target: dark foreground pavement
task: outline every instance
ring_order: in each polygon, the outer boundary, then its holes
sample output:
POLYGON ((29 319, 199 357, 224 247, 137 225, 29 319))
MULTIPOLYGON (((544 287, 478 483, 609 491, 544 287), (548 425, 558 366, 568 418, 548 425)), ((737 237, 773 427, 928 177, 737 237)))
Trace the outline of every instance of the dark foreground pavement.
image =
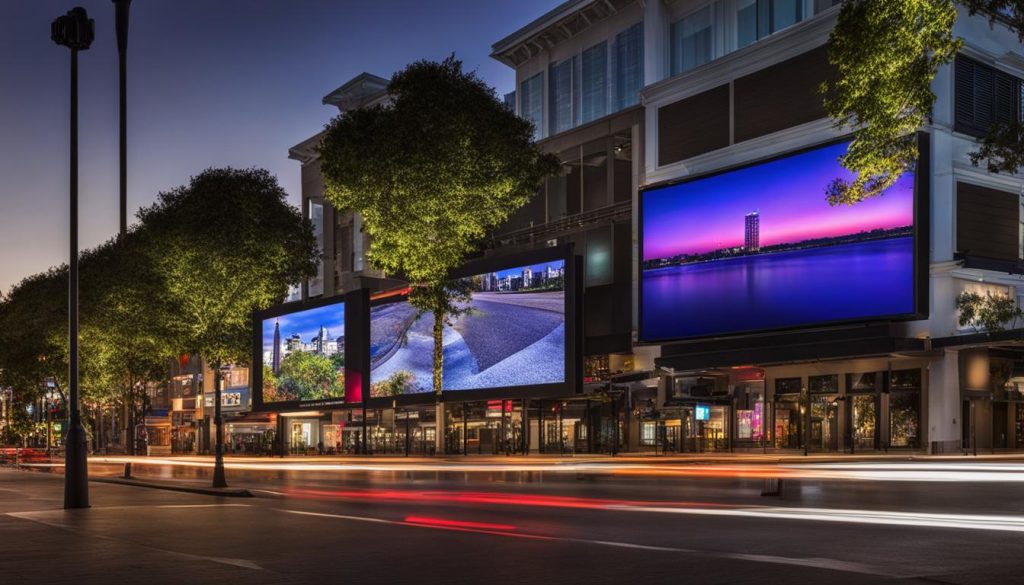
POLYGON ((234 472, 232 484, 262 491, 252 498, 229 498, 92 482, 92 509, 62 511, 62 478, 59 474, 0 469, 0 583, 524 583, 789 583, 1019 583, 1024 569, 1024 518, 1021 514, 1020 483, 957 484, 859 483, 837 485, 834 499, 820 495, 832 491, 827 482, 801 485, 782 498, 761 498, 750 480, 717 480, 707 483, 652 478, 544 480, 536 475, 408 473, 298 474, 290 478, 267 472, 234 472), (901 493, 913 514, 899 516, 901 493), (931 504, 923 495, 938 494, 931 504))

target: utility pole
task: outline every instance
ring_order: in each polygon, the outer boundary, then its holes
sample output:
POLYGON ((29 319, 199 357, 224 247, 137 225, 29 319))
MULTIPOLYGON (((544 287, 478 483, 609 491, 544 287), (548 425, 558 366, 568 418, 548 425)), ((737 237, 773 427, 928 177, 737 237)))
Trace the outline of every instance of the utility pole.
POLYGON ((95 33, 95 21, 88 18, 85 8, 76 7, 64 15, 54 20, 51 26, 51 39, 59 45, 68 47, 71 52, 70 85, 70 203, 69 262, 69 402, 69 427, 66 446, 64 509, 89 508, 87 454, 87 438, 81 419, 79 399, 78 294, 78 185, 77 134, 78 118, 77 114, 78 52, 89 48, 95 33))

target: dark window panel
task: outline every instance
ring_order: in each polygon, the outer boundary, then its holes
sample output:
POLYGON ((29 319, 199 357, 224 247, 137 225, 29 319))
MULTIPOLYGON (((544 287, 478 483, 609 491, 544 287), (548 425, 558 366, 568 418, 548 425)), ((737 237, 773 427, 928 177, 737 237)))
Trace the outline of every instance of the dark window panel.
POLYGON ((729 85, 725 84, 658 109, 658 165, 662 166, 721 148, 729 145, 729 85))

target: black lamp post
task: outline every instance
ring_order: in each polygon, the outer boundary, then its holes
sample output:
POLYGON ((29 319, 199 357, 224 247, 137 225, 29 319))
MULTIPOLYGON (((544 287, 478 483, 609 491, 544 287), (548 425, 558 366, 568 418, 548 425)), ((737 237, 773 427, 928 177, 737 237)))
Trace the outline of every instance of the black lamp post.
POLYGON ((95 24, 82 7, 75 7, 66 14, 54 20, 51 26, 51 38, 56 44, 70 48, 71 53, 70 96, 70 199, 69 300, 69 399, 68 403, 69 425, 66 447, 64 509, 89 507, 87 456, 87 438, 81 419, 79 399, 78 326, 78 252, 77 117, 77 64, 79 51, 88 49, 94 38, 95 24))
POLYGON ((225 474, 223 457, 224 449, 223 421, 221 409, 222 391, 222 383, 224 374, 230 367, 217 364, 214 369, 215 381, 214 410, 215 428, 215 462, 213 480, 213 488, 226 488, 227 484, 225 474))
POLYGON ((127 203, 126 146, 126 63, 130 0, 113 0, 115 7, 115 22, 119 60, 119 111, 120 121, 119 125, 120 183, 119 234, 123 237, 127 230, 127 203))

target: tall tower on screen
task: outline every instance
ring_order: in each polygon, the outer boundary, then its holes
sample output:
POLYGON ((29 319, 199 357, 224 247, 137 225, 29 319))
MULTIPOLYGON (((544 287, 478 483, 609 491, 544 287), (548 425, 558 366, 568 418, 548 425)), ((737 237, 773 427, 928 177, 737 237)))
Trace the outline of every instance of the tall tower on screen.
POLYGON ((749 253, 754 252, 759 252, 760 248, 759 239, 759 211, 756 210, 745 215, 744 246, 744 251, 749 253))

